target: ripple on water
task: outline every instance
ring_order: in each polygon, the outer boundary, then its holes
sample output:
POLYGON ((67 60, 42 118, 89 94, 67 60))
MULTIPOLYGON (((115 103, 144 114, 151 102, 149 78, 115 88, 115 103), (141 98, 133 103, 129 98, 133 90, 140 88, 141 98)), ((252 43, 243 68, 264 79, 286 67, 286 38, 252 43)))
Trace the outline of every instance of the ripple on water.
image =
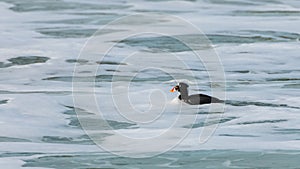
POLYGON ((237 10, 233 12, 232 15, 237 16, 258 16, 271 17, 275 16, 278 17, 295 16, 300 16, 300 11, 296 10, 263 10, 265 11, 259 10, 237 10))
POLYGON ((290 106, 286 104, 274 104, 270 103, 258 102, 253 102, 243 101, 239 101, 227 100, 225 103, 232 106, 252 106, 267 107, 280 107, 285 108, 300 109, 300 107, 290 106))
POLYGON ((204 0, 206 1, 213 4, 228 5, 234 5, 238 6, 240 5, 247 6, 251 6, 256 5, 255 1, 248 1, 232 0, 228 1, 228 0, 227 1, 221 0, 204 0))
POLYGON ((266 120, 252 121, 245 122, 239 123, 236 124, 241 125, 245 125, 256 124, 260 124, 273 123, 277 123, 286 122, 289 120, 285 119, 279 119, 277 120, 266 120))
POLYGON ((117 4, 97 3, 98 4, 93 3, 75 2, 59 0, 52 1, 38 0, 18 1, 20 0, 1 0, 5 2, 14 4, 14 6, 9 8, 12 10, 16 12, 22 12, 43 11, 54 11, 71 10, 75 11, 80 10, 86 10, 84 11, 93 10, 103 10, 122 9, 126 9, 131 7, 130 5, 124 4, 123 3, 117 4))
POLYGON ((58 27, 53 28, 40 28, 35 30, 41 34, 46 35, 50 37, 61 38, 84 38, 92 36, 97 30, 98 29, 78 29, 66 27, 60 28, 62 27, 57 28, 58 27))
POLYGON ((296 89, 300 89, 300 83, 294 83, 292 84, 286 84, 281 88, 285 88, 296 89))
POLYGON ((241 134, 219 134, 219 136, 230 137, 259 137, 254 135, 241 134))
POLYGON ((287 135, 300 135, 300 129, 294 128, 287 128, 283 129, 281 128, 278 128, 274 129, 274 130, 273 134, 277 134, 282 135, 282 134, 287 135))
POLYGON ((185 128, 198 128, 212 125, 225 123, 235 119, 237 119, 237 117, 225 117, 220 119, 214 120, 209 120, 205 121, 197 122, 196 123, 184 126, 182 127, 185 128))
POLYGON ((25 65, 37 63, 43 63, 47 62, 50 58, 42 56, 19 56, 21 57, 11 58, 7 60, 9 61, 14 65, 25 65))
MULTIPOLYGON (((74 144, 87 145, 91 145, 95 143, 88 137, 90 136, 84 135, 74 138, 72 137, 54 136, 43 136, 41 140, 42 141, 47 143, 51 143, 68 144, 74 144)), ((106 136, 104 133, 103 135, 103 139, 105 135, 106 136)))
POLYGON ((296 151, 287 152, 283 151, 274 151, 270 152, 266 151, 254 151, 248 152, 229 150, 203 150, 199 151, 173 151, 157 156, 150 158, 130 158, 111 155, 108 155, 104 153, 74 154, 45 155, 37 158, 25 160, 23 167, 36 167, 59 168, 69 169, 80 168, 118 168, 122 169, 129 168, 156 168, 160 169, 171 168, 187 168, 191 169, 208 168, 290 168, 290 166, 297 166, 299 162, 300 152, 296 151))
POLYGON ((0 105, 3 104, 7 104, 9 100, 7 99, 3 100, 0 100, 0 105))
POLYGON ((38 21, 33 22, 33 23, 37 24, 36 23, 55 24, 59 24, 70 25, 104 25, 120 17, 121 17, 121 15, 109 13, 101 13, 97 12, 99 13, 74 13, 74 15, 78 15, 85 16, 85 17, 69 19, 54 20, 50 20, 38 21))
MULTIPOLYGON (((74 81, 79 82, 90 82, 88 83, 95 82, 107 82, 118 81, 118 82, 122 81, 129 82, 127 81, 136 82, 157 82, 168 81, 173 80, 173 78, 168 76, 152 77, 136 77, 128 76, 110 75, 98 75, 96 76, 88 76, 82 77, 64 76, 54 76, 41 79, 44 80, 55 81, 66 82, 70 82, 74 81)), ((112 72, 115 70, 111 70, 107 72, 112 72)))
MULTIPOLYGON (((136 124, 132 123, 118 121, 101 119, 95 119, 92 117, 81 117, 81 120, 86 121, 88 121, 91 126, 94 124, 99 128, 95 128, 98 129, 100 128, 104 130, 109 130, 113 129, 115 130, 122 129, 135 128, 137 127, 136 124), (107 127, 106 125, 107 124, 111 127, 107 127), (102 122, 104 123, 101 123, 102 122)), ((68 125, 72 127, 77 127, 81 128, 81 125, 79 119, 78 121, 78 116, 76 113, 76 111, 82 113, 89 114, 93 114, 81 109, 70 106, 64 106, 69 109, 65 111, 62 113, 69 116, 67 119, 70 121, 68 125)))
MULTIPOLYGON (((203 39, 206 37, 199 35, 189 34, 187 35, 179 35, 171 37, 167 36, 149 37, 137 37, 126 39, 119 42, 132 47, 144 47, 153 52, 178 52, 191 51, 193 47, 193 49, 198 49, 198 50, 210 48, 212 47, 206 43, 209 41, 203 39), (189 46, 187 46, 179 39, 183 39, 187 42, 189 42, 189 46), (188 47, 192 46, 192 48, 188 47)), ((207 34, 207 38, 214 44, 227 43, 232 43, 243 44, 247 43, 268 42, 283 42, 296 41, 300 38, 300 34, 295 33, 272 31, 248 30, 243 30, 241 31, 225 33, 207 34)))
POLYGON ((193 47, 193 49, 205 49, 210 48, 212 47, 208 44, 204 42, 206 42, 205 37, 200 35, 179 35, 171 37, 169 36, 147 37, 135 37, 122 40, 118 43, 123 44, 133 47, 145 47, 152 52, 156 53, 157 52, 178 52, 191 51, 193 47), (187 42, 189 42, 189 46, 185 45, 184 43, 179 40, 183 39, 187 42))
POLYGON ((11 58, 7 60, 10 63, 6 63, 0 62, 0 68, 5 68, 17 65, 27 65, 39 63, 43 63, 47 62, 50 58, 49 57, 41 56, 21 56, 17 57, 11 58))
POLYGON ((0 142, 32 142, 30 140, 21 138, 8 137, 0 136, 0 142))

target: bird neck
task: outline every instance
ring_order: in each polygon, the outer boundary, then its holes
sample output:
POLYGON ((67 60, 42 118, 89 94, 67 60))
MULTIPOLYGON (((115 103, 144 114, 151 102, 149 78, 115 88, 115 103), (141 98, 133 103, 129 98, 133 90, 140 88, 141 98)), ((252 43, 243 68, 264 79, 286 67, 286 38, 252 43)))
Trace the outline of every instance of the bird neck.
POLYGON ((188 92, 187 88, 183 88, 185 89, 180 89, 180 97, 182 100, 186 100, 188 97, 188 92))

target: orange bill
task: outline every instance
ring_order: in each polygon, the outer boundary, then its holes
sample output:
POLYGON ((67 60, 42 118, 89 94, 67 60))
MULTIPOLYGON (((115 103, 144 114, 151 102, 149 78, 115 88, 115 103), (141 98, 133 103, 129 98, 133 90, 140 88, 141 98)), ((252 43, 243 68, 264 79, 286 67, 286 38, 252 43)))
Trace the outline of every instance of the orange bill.
POLYGON ((175 92, 175 87, 174 87, 169 91, 171 92, 175 92))

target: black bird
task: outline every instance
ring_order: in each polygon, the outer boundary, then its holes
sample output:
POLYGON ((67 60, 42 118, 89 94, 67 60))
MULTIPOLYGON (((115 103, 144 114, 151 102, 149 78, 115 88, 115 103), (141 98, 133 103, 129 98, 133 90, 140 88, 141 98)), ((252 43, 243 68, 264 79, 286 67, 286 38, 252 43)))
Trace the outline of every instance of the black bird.
POLYGON ((174 87, 169 91, 173 92, 176 91, 180 92, 180 95, 178 96, 179 100, 181 100, 188 104, 193 105, 209 104, 212 103, 221 103, 225 102, 221 100, 220 99, 203 94, 200 94, 188 95, 188 89, 186 88, 190 87, 185 83, 180 82, 179 85, 178 85, 174 87))

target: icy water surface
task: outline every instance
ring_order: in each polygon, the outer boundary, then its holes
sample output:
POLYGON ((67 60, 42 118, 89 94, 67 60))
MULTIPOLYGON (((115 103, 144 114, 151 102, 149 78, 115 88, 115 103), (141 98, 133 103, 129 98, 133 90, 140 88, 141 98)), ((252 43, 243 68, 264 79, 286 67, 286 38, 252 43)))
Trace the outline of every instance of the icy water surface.
MULTIPOLYGON (((93 168, 299 168, 300 148, 300 114, 299 91, 300 87, 299 48, 300 2, 296 0, 209 0, 187 1, 109 1, 58 0, 54 1, 36 0, 0 0, 1 23, 0 69, 0 168, 30 168, 84 169, 93 168), (120 17, 136 13, 149 14, 155 12, 178 16, 190 22, 203 31, 213 46, 208 45, 192 32, 185 31, 173 37, 161 35, 149 36, 136 36, 125 39, 104 39, 125 30, 133 25, 152 25, 159 24, 163 27, 173 22, 166 17, 150 20, 143 19, 125 22, 113 28, 109 27, 95 35, 104 41, 99 48, 104 47, 113 42, 119 43, 103 60, 92 57, 81 57, 77 59, 81 49, 92 34, 104 25, 120 17), (210 77, 205 67, 192 56, 191 48, 184 45, 176 38, 183 39, 196 50, 204 53, 214 47, 219 56, 224 69, 226 80, 226 100, 225 112, 210 112, 208 105, 197 107, 182 105, 176 99, 176 95, 168 91, 179 81, 189 82, 191 93, 202 93, 211 94, 211 87, 216 84, 210 82, 210 77), (76 114, 90 115, 94 111, 84 107, 75 107, 73 103, 72 82, 75 65, 83 69, 74 80, 83 84, 80 95, 89 95, 87 88, 95 87, 95 100, 105 115, 100 123, 90 116, 84 116, 97 138, 104 146, 115 143, 122 146, 116 148, 119 152, 112 154, 98 147, 82 129, 76 114), (156 96, 153 100, 157 105, 165 101, 169 103, 160 118, 145 124, 118 116, 118 111, 110 100, 112 83, 122 98, 122 83, 130 81, 129 98, 135 109, 144 112, 151 110, 149 92, 156 96), (112 131, 138 139, 146 139, 164 133, 167 129, 172 133, 161 140, 161 144, 170 144, 181 136, 177 133, 188 133, 186 137, 165 153, 151 157, 137 159, 115 155, 126 151, 134 154, 140 149, 148 150, 139 156, 153 154, 153 147, 141 143, 136 145, 117 138, 112 131), (199 144, 199 137, 204 128, 219 124, 217 129, 207 142, 199 144), (182 122, 172 125, 179 117, 176 111, 178 106, 183 106, 182 122), (184 67, 182 63, 172 60, 175 55, 182 59, 188 67, 184 67), (154 65, 161 69, 139 69, 146 65, 154 65), (125 58, 136 51, 141 52, 129 58, 125 58), (95 74, 90 74, 93 67, 98 67, 95 74), (161 96, 156 90, 164 91, 166 95, 161 96), (95 86, 89 85, 91 80, 95 86)), ((129 110, 128 115, 135 117, 129 110)), ((155 108, 152 113, 157 113, 155 108)))

